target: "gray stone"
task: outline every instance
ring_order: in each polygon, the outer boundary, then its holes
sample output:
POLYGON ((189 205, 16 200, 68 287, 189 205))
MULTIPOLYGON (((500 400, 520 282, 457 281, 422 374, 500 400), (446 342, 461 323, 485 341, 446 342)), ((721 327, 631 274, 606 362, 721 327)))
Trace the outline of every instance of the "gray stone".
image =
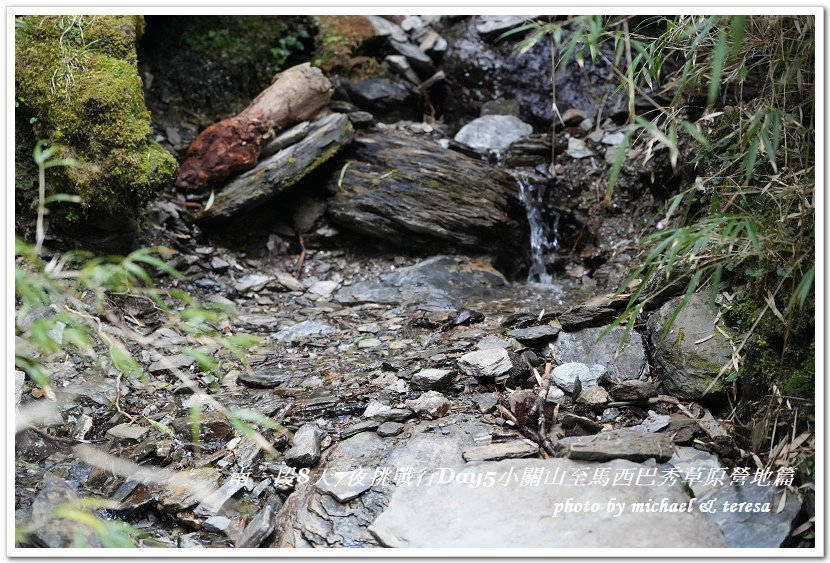
MULTIPOLYGON (((322 492, 315 486, 315 478, 304 484, 298 484, 294 493, 290 495, 279 515, 276 540, 271 547, 374 547, 379 544, 366 528, 387 505, 389 496, 401 485, 394 484, 394 471, 385 479, 381 480, 348 504, 342 504, 330 495, 322 492)), ((489 432, 489 427, 478 421, 464 419, 446 425, 447 434, 427 430, 426 425, 414 425, 412 434, 405 439, 389 440, 371 432, 362 432, 327 449, 321 464, 330 475, 340 472, 353 471, 357 468, 413 468, 416 475, 426 471, 464 464, 460 451, 473 445, 475 437, 489 432)))
POLYGON ((657 395, 657 389, 654 384, 640 380, 633 379, 622 382, 611 387, 609 391, 611 396, 617 401, 642 401, 657 395))
POLYGON ((347 114, 350 121, 355 128, 356 129, 365 129, 370 127, 375 124, 375 117, 369 112, 358 110, 359 111, 354 111, 347 114))
POLYGON ((301 283, 292 275, 285 272, 281 272, 277 274, 276 279, 277 283, 286 289, 290 291, 302 291, 303 287, 301 283))
POLYGON ((151 364, 148 369, 148 372, 155 373, 173 368, 177 368, 179 369, 191 366, 195 361, 193 357, 183 354, 179 354, 174 356, 164 358, 163 360, 159 360, 151 364))
POLYGON ((252 387, 269 388, 274 388, 286 382, 291 378, 291 374, 287 372, 269 372, 262 371, 250 373, 240 373, 237 377, 238 381, 252 387))
POLYGON ((243 293, 249 291, 256 291, 261 289, 273 280, 273 277, 265 274, 257 273, 253 273, 244 276, 235 282, 234 289, 238 292, 243 293))
POLYGON ((693 295, 677 316, 669 330, 663 332, 669 318, 677 309, 682 298, 677 298, 669 301, 651 315, 647 323, 655 361, 662 369, 663 377, 662 384, 668 392, 683 400, 697 400, 706 395, 724 390, 723 377, 713 385, 721 368, 732 357, 732 348, 728 340, 714 328, 718 308, 709 304, 708 293, 698 293, 693 295))
POLYGON ((712 453, 685 446, 675 446, 674 455, 668 460, 667 465, 679 470, 683 476, 693 471, 702 477, 699 481, 687 483, 688 487, 693 491, 696 497, 700 498, 712 491, 730 482, 728 472, 725 472, 723 482, 718 484, 714 480, 710 483, 706 483, 710 471, 717 472, 724 469, 717 456, 712 453))
POLYGON ((195 516, 206 517, 215 515, 220 511, 227 501, 231 499, 245 484, 243 479, 239 479, 229 478, 221 487, 205 498, 197 505, 193 512, 195 516))
POLYGON ((579 379, 583 390, 589 389, 598 385, 599 381, 606 373, 605 367, 600 365, 588 365, 576 362, 568 362, 555 367, 552 374, 554 383, 560 388, 570 393, 574 392, 577 377, 579 379))
POLYGON ((426 25, 422 18, 418 16, 408 16, 401 22, 400 26, 404 31, 409 32, 416 32, 422 30, 426 25))
POLYGON ((513 368, 513 364, 506 349, 500 348, 495 349, 481 350, 472 352, 465 354, 458 359, 458 367, 461 372, 467 375, 475 377, 478 379, 499 379, 507 375, 509 371, 513 368))
POLYGON ((260 152, 260 159, 268 157, 291 145, 295 144, 305 138, 312 131, 311 123, 307 121, 298 124, 286 130, 264 144, 260 152))
POLYGON ((516 117, 508 115, 485 115, 466 124, 455 136, 454 140, 475 149, 494 150, 505 150, 513 143, 533 133, 533 127, 516 117))
POLYGON ((210 262, 211 268, 215 271, 220 273, 226 271, 230 266, 229 262, 219 257, 213 257, 210 262))
POLYGON ((292 447, 285 453, 285 460, 287 464, 293 467, 312 467, 316 465, 320 459, 321 455, 321 430, 314 424, 306 424, 296 431, 292 443, 292 447))
POLYGON ((418 46, 408 42, 401 42, 392 40, 390 44, 391 49, 399 55, 404 56, 414 70, 422 77, 428 77, 435 73, 436 69, 432 59, 425 53, 418 46))
POLYGON ((418 414, 427 415, 433 418, 439 418, 444 416, 449 410, 452 404, 444 395, 436 391, 428 391, 416 399, 406 401, 406 406, 418 414))
POLYGON ((601 412, 602 407, 609 402, 610 398, 607 391, 602 386, 595 386, 582 390, 576 400, 577 403, 593 408, 598 407, 601 412))
POLYGON ((508 336, 525 343, 541 344, 548 340, 551 340, 559 334, 561 329, 559 327, 548 324, 523 328, 513 329, 507 333, 508 336))
POLYGON ((619 326, 612 329, 607 336, 599 337, 606 329, 601 327, 593 328, 585 328, 577 331, 560 333, 555 344, 556 354, 557 359, 562 362, 581 362, 589 364, 598 364, 606 367, 609 379, 618 380, 638 379, 643 374, 648 374, 648 369, 645 351, 642 338, 637 332, 632 331, 621 351, 617 355, 617 347, 626 328, 619 326))
POLYGON ((389 421, 382 424, 377 428, 377 434, 382 437, 390 437, 399 435, 404 429, 404 425, 400 423, 396 422, 389 421))
POLYGON ((764 486, 748 483, 741 486, 726 486, 713 490, 700 498, 700 504, 716 498, 714 504, 716 511, 708 513, 709 519, 721 527, 729 548, 779 548, 789 537, 793 523, 801 508, 801 502, 794 493, 772 486, 764 486), (729 512, 724 510, 725 503, 731 508, 734 503, 760 503, 763 509, 765 503, 769 503, 767 512, 729 512), (777 512, 783 494, 788 494, 782 512, 777 512))
POLYGON ((277 512, 282 506, 282 501, 278 495, 274 494, 269 497, 264 506, 251 520, 245 528, 240 538, 236 544, 237 548, 255 548, 260 546, 274 530, 276 526, 276 516, 277 512))
POLYGON ((120 440, 133 441, 138 442, 145 436, 150 429, 149 427, 138 426, 130 423, 122 423, 108 430, 106 434, 109 438, 120 440))
POLYGON ((360 349, 368 349, 375 348, 379 347, 383 345, 382 341, 376 338, 364 338, 358 341, 357 346, 360 349))
POLYGON ((502 34, 513 29, 526 22, 531 20, 536 16, 516 16, 510 15, 506 16, 496 15, 483 15, 477 17, 476 31, 485 38, 492 40, 496 39, 502 34))
POLYGON ((616 146, 621 144, 626 134, 622 131, 616 131, 618 132, 611 133, 604 136, 601 140, 602 143, 607 145, 616 146))
POLYGON ((511 458, 522 458, 537 455, 539 451, 539 446, 528 440, 520 439, 505 442, 501 442, 469 448, 463 451, 462 455, 465 460, 469 462, 478 461, 496 461, 511 458))
POLYGON ((324 298, 328 298, 338 287, 338 282, 329 280, 315 282, 308 288, 308 292, 314 295, 324 298))
POLYGON ((380 426, 380 422, 373 420, 366 420, 351 425, 341 430, 340 435, 341 439, 346 439, 357 434, 362 432, 375 431, 380 426))
POLYGON ((587 148, 583 140, 569 136, 568 141, 567 154, 573 158, 577 159, 581 159, 594 155, 593 151, 587 148))
POLYGON ((363 418, 369 418, 379 422, 396 421, 401 422, 411 417, 414 413, 408 409, 401 409, 388 406, 376 400, 371 400, 367 406, 363 414, 363 418))
POLYGON ((455 374, 452 370, 434 369, 425 369, 418 372, 412 376, 411 383, 414 387, 427 390, 432 389, 437 389, 446 386, 452 382, 455 374))
POLYGON ((570 108, 561 114, 561 119, 565 126, 566 127, 573 127, 579 125, 586 117, 586 113, 582 110, 575 108, 570 108))
POLYGON ((480 113, 481 116, 490 115, 507 115, 514 116, 518 118, 520 114, 520 107, 518 101, 514 99, 498 99, 488 101, 483 104, 482 105, 480 113))
POLYGON ((556 445, 556 452, 571 459, 594 461, 606 461, 614 459, 622 459, 638 462, 654 457, 659 463, 667 461, 673 456, 673 445, 669 436, 662 434, 651 434, 624 429, 587 436, 577 436, 562 438, 556 445))
POLYGON ((476 345, 476 350, 484 350, 500 348, 506 349, 511 346, 510 342, 504 339, 494 335, 490 334, 481 339, 476 345))
POLYGON ((100 541, 90 528, 73 519, 59 518, 55 513, 56 509, 61 505, 74 502, 78 500, 77 492, 69 485, 65 479, 48 471, 43 477, 42 487, 32 503, 25 522, 18 522, 17 525, 24 526, 29 535, 29 539, 35 546, 50 548, 71 548, 77 539, 85 543, 84 547, 101 547, 100 541))
POLYGON ((216 516, 212 516, 206 519, 202 524, 202 528, 208 531, 220 533, 225 533, 230 529, 231 521, 227 516, 216 516))
MULTIPOLYGON (((360 496, 371 488, 373 475, 357 470, 352 471, 341 471, 328 473, 322 478, 316 482, 317 489, 324 493, 329 495, 341 503, 346 503, 360 496)), ((385 423, 388 424, 397 424, 395 423, 385 423)))
POLYGON ((382 116, 388 121, 395 121, 415 117, 415 108, 418 97, 418 91, 411 84, 396 79, 380 77, 375 77, 356 82, 345 82, 344 86, 353 102, 362 110, 372 113, 375 117, 382 116))
POLYGON ((364 17, 373 25, 377 37, 387 37, 390 39, 397 41, 407 41, 407 35, 400 26, 380 16, 368 15, 364 17))
POLYGON ((575 483, 566 477, 561 484, 522 486, 519 479, 510 479, 541 468, 543 480, 558 483, 553 476, 569 476, 583 472, 590 477, 596 470, 605 469, 612 475, 624 470, 636 473, 642 466, 619 460, 601 465, 554 458, 545 460, 533 459, 486 462, 457 467, 448 467, 438 472, 434 483, 429 486, 396 488, 386 510, 370 525, 369 530, 383 546, 410 548, 575 548, 711 548, 725 545, 720 529, 699 512, 632 512, 634 504, 666 500, 667 505, 690 502, 680 482, 673 485, 615 487, 575 483), (565 510, 568 502, 592 508, 596 506, 596 512, 565 510), (619 515, 608 507, 611 498, 624 504, 624 509, 619 515), (497 485, 474 487, 473 483, 482 481, 490 474, 497 485), (494 526, 494 513, 498 519, 494 526))
POLYGON ((287 343, 307 341, 319 337, 328 336, 338 331, 335 328, 327 324, 317 321, 311 320, 307 320, 282 329, 274 335, 276 340, 287 343))
POLYGON ((631 430, 646 432, 658 432, 668 426, 671 421, 671 415, 662 415, 653 411, 649 411, 649 416, 640 423, 640 424, 630 427, 631 430))
POLYGON ((499 398, 499 393, 475 393, 471 397, 482 413, 489 413, 494 411, 497 406, 499 398))
POLYGON ((612 299, 607 296, 598 296, 585 302, 572 307, 559 316, 559 321, 563 329, 567 331, 572 331, 580 328, 601 326, 606 325, 617 317, 625 307, 626 302, 623 298, 612 299))
POLYGON ((406 57, 402 55, 389 55, 384 60, 384 61, 392 71, 405 78, 411 83, 416 85, 420 84, 421 80, 418 75, 412 67, 406 57))
POLYGON ((25 372, 19 370, 15 370, 14 374, 15 378, 15 409, 19 408, 21 402, 22 396, 22 390, 25 380, 25 372))

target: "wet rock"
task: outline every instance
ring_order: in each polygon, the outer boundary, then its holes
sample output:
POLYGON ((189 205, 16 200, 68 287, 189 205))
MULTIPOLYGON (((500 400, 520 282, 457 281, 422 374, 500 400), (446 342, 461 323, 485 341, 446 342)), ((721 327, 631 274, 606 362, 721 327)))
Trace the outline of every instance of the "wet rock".
POLYGON ((276 524, 276 514, 283 504, 278 495, 274 494, 269 497, 264 506, 251 520, 245 528, 240 538, 236 544, 237 548, 254 548, 258 547, 274 532, 276 524))
POLYGON ((260 153, 260 159, 268 157, 291 145, 295 144, 305 138, 313 129, 310 121, 304 121, 280 133, 275 137, 264 144, 260 153))
POLYGON ((356 82, 345 82, 344 86, 351 100, 362 110, 370 113, 383 121, 391 122, 408 119, 413 120, 417 118, 418 92, 408 83, 388 78, 376 77, 356 82))
POLYGON ((708 302, 708 293, 697 293, 692 296, 686 306, 680 311, 670 329, 663 332, 668 319, 677 309, 681 298, 670 300, 651 315, 647 323, 655 361, 662 369, 663 377, 662 384, 668 392, 683 400, 697 400, 708 394, 719 393, 724 387, 722 379, 712 386, 722 366, 731 358, 732 348, 728 340, 714 328, 718 309, 708 302))
POLYGON ((601 378, 606 374, 606 370, 604 366, 594 364, 588 365, 576 362, 568 362, 555 367, 552 375, 554 384, 569 393, 574 393, 577 378, 580 380, 582 390, 585 390, 597 386, 601 378))
POLYGON ((282 329, 274 335, 275 339, 279 341, 288 343, 301 342, 330 335, 338 331, 335 328, 327 324, 318 321, 308 320, 282 329))
POLYGON ((646 432, 658 432, 668 426, 671 420, 671 416, 667 415, 659 414, 654 411, 649 411, 649 416, 640 423, 640 424, 630 427, 631 430, 646 432))
POLYGON ((465 460, 469 462, 478 461, 496 461, 511 458, 522 458, 537 455, 539 451, 539 446, 528 440, 520 439, 505 442, 501 442, 470 448, 463 451, 462 455, 465 460))
POLYGON ((605 296, 599 296, 586 302, 575 306, 560 315, 559 320, 563 330, 570 331, 587 327, 593 327, 605 325, 614 319, 621 313, 625 306, 626 300, 622 299, 613 300, 605 296))
POLYGON ((375 421, 382 422, 392 421, 401 422, 412 416, 413 412, 408 409, 401 409, 388 406, 376 400, 371 400, 367 406, 363 414, 363 418, 370 418, 375 421))
POLYGON ((502 379, 513 369, 513 364, 507 350, 502 348, 481 350, 465 354, 458 359, 458 369, 463 373, 483 380, 502 379))
POLYGON ((599 407, 599 410, 603 410, 602 407, 609 402, 610 397, 607 391, 602 386, 595 386, 583 390, 576 399, 577 403, 593 408, 599 407))
POLYGON ((240 479, 236 479, 232 477, 228 480, 219 488, 202 500, 196 507, 193 512, 195 516, 206 517, 216 515, 222 508, 244 485, 244 480, 240 479))
POLYGON ((139 442, 151 428, 134 425, 130 423, 123 423, 109 429, 106 434, 109 438, 128 441, 139 442))
POLYGON ((474 393, 471 397, 481 412, 486 414, 494 411, 498 403, 499 395, 498 393, 474 393))
POLYGON ((67 483, 65 479, 48 471, 44 476, 41 490, 35 498, 30 509, 25 523, 17 523, 25 526, 29 540, 37 546, 51 548, 66 548, 73 547, 77 538, 84 543, 84 547, 101 547, 99 539, 89 528, 74 520, 59 518, 54 512, 60 505, 78 500, 77 492, 67 483))
POLYGON ((617 347, 625 331, 624 327, 619 326, 612 329, 605 337, 599 337, 606 330, 600 327, 596 328, 586 328, 572 332, 561 332, 555 344, 556 356, 561 362, 579 362, 604 365, 610 378, 616 380, 638 379, 642 375, 648 374, 648 366, 642 337, 637 333, 632 331, 621 351, 617 355, 617 347))
POLYGON ((404 425, 400 423, 391 421, 381 424, 377 429, 377 434, 382 437, 390 437, 399 435, 404 429, 404 425))
POLYGON ((423 415, 427 415, 433 418, 439 418, 444 416, 449 410, 452 404, 444 395, 436 391, 428 391, 422 395, 417 399, 406 401, 406 405, 416 413, 423 415))
POLYGON ((688 504, 689 498, 680 483, 643 487, 616 487, 593 484, 589 486, 568 479, 550 481, 554 475, 574 475, 584 471, 589 476, 603 469, 613 475, 620 471, 636 472, 643 467, 620 459, 600 465, 555 458, 488 462, 444 469, 445 478, 425 487, 401 487, 396 490, 383 513, 368 528, 382 545, 390 547, 469 548, 570 548, 723 547, 724 540, 719 528, 697 511, 672 513, 623 511, 618 518, 606 511, 610 497, 630 508, 635 503, 649 503, 656 499, 666 499, 668 504, 688 504), (540 469, 543 477, 556 485, 527 486, 509 476, 526 474, 540 469), (554 507, 563 506, 569 501, 573 504, 600 505, 600 513, 562 510, 552 518, 554 507), (469 483, 491 474, 498 485, 490 487, 472 487, 469 483), (499 525, 492 525, 493 508, 498 507, 499 525), (528 525, 528 514, 547 515, 528 525))
POLYGON ((568 140, 567 154, 573 158, 577 159, 581 159, 594 155, 593 151, 587 148, 583 140, 572 137, 571 136, 568 140))
POLYGON ((780 548, 788 538, 795 518, 801 510, 801 502, 796 495, 773 486, 763 486, 747 482, 741 486, 725 486, 710 492, 699 499, 701 503, 714 499, 717 510, 708 514, 709 519, 721 527, 729 548, 780 548), (768 512, 731 512, 724 510, 724 504, 732 508, 736 503, 753 503, 769 503, 768 512), (782 511, 778 512, 783 493, 788 495, 782 511))
POLYGON ((465 257, 453 256, 436 256, 422 261, 412 266, 401 268, 381 276, 381 282, 359 282, 338 291, 333 300, 340 303, 352 303, 421 304, 430 308, 441 309, 457 309, 469 300, 478 299, 483 300, 507 295, 509 284, 502 274, 488 264, 465 257))
POLYGON ((308 292, 314 295, 324 298, 330 297, 331 295, 338 286, 338 282, 330 280, 316 282, 309 287, 308 292))
POLYGON ((369 112, 363 111, 359 111, 348 112, 348 117, 355 129, 365 129, 375 125, 375 117, 369 112))
POLYGON ((529 343, 533 345, 541 344, 556 337, 560 332, 561 328, 548 324, 516 329, 507 332, 507 336, 514 338, 524 343, 529 343))
POLYGON ((439 369, 424 369, 414 374, 411 380, 411 384, 417 388, 427 390, 432 389, 436 389, 447 386, 453 381, 454 375, 453 370, 439 369))
POLYGON ((527 217, 518 201, 518 185, 510 175, 486 163, 443 148, 433 141, 399 133, 372 132, 359 135, 354 145, 354 162, 341 178, 332 178, 330 188, 334 195, 329 205, 329 215, 335 223, 360 233, 407 247, 419 247, 451 244, 476 250, 487 249, 497 256, 510 252, 512 257, 520 256, 524 249, 519 247, 527 231, 527 217), (476 198, 467 197, 470 189, 475 189, 476 198))
POLYGON ((492 150, 505 150, 514 142, 531 134, 533 130, 531 126, 514 116, 508 115, 485 115, 466 124, 455 136, 454 140, 475 149, 492 150))
POLYGON ((218 273, 226 272, 230 266, 229 262, 219 257, 213 257, 210 263, 211 269, 218 273))
POLYGON ((318 426, 313 424, 306 424, 299 429, 294 435, 291 449, 286 452, 285 457, 286 462, 289 466, 296 467, 313 467, 320 460, 321 452, 321 432, 318 426))
POLYGON ((258 206, 295 185, 312 170, 333 156, 352 140, 353 129, 346 115, 333 113, 312 123, 313 130, 299 142, 281 150, 274 155, 258 163, 254 168, 230 181, 215 197, 213 205, 200 216, 204 220, 226 219, 242 211, 258 206))
POLYGON ((609 391, 610 395, 617 401, 640 401, 657 396, 657 389, 654 384, 644 381, 635 379, 624 381, 611 387, 609 391))
POLYGON ((662 434, 649 434, 626 429, 622 429, 586 436, 575 436, 563 438, 555 445, 558 454, 571 459, 593 461, 606 461, 614 459, 623 459, 636 462, 644 461, 650 458, 654 458, 659 462, 669 461, 673 453, 673 445, 669 436, 662 434))
POLYGON ((261 371, 250 373, 240 373, 237 377, 238 382, 252 387, 265 388, 274 388, 286 382, 291 378, 291 374, 286 372, 261 371))

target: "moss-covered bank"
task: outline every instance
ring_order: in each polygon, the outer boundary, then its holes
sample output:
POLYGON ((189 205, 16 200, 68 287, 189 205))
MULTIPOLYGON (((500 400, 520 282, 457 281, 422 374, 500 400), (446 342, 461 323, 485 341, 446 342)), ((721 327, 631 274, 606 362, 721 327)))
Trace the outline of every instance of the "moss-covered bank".
POLYGON ((53 190, 79 194, 86 213, 101 211, 115 215, 136 210, 160 186, 173 179, 177 166, 175 159, 150 138, 150 116, 145 107, 142 82, 137 70, 136 46, 145 26, 142 16, 24 16, 16 21, 15 80, 17 102, 32 112, 34 134, 61 146, 59 158, 75 158, 82 166, 54 168, 53 190))

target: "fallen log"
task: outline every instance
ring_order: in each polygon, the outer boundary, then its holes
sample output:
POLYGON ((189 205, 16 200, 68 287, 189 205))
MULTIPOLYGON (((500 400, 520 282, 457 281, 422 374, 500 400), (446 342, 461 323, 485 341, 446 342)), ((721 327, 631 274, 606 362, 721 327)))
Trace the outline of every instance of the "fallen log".
POLYGON ((180 167, 175 186, 188 190, 201 190, 254 167, 257 163, 264 137, 270 133, 309 119, 329 102, 333 89, 331 84, 321 71, 307 63, 286 70, 276 75, 271 85, 257 96, 248 107, 237 115, 214 124, 205 129, 189 147, 184 161, 180 167))

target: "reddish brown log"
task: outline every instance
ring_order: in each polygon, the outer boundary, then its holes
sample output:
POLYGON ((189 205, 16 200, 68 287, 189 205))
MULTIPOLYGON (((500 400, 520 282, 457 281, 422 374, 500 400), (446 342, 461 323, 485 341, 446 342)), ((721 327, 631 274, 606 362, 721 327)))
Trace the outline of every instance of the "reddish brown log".
POLYGON ((189 147, 184 161, 181 165, 176 183, 177 187, 189 190, 201 190, 254 167, 258 160, 264 135, 308 119, 329 103, 333 88, 321 71, 308 63, 304 63, 277 74, 270 86, 256 97, 249 106, 238 115, 212 125, 205 129, 189 147))

